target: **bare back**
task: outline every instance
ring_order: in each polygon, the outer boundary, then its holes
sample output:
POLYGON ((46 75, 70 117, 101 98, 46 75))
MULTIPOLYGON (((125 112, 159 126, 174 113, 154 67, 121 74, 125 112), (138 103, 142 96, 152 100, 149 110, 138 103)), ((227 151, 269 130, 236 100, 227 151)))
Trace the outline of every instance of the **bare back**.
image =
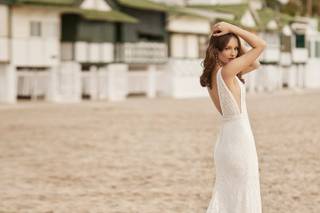
MULTIPOLYGON (((226 85, 232 94, 237 104, 239 109, 241 108, 241 92, 239 84, 237 82, 236 75, 235 77, 231 79, 227 78, 224 77, 223 73, 221 73, 223 79, 226 85)), ((220 115, 223 115, 220 103, 219 94, 218 96, 217 79, 217 73, 218 69, 215 69, 212 74, 211 81, 212 89, 208 88, 210 87, 207 88, 210 96, 217 110, 219 111, 220 115)))

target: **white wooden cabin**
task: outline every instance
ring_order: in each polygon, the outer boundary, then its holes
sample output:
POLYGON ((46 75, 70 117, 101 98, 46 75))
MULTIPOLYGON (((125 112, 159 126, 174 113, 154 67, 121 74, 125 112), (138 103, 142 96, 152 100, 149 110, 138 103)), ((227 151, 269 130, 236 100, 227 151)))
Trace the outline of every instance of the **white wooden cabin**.
POLYGON ((1 66, 2 70, 1 80, 6 82, 2 85, 6 85, 1 96, 1 100, 5 102, 15 102, 17 97, 23 97, 27 96, 35 98, 45 96, 48 91, 49 73, 50 67, 55 66, 59 64, 60 45, 59 28, 60 23, 59 12, 45 7, 42 8, 38 7, 19 5, 9 7, 7 4, 1 4, 1 27, 2 37, 1 41, 4 51, 1 55, 1 60, 6 63, 1 66))
POLYGON ((126 65, 112 64, 115 62, 114 49, 114 41, 108 42, 80 40, 73 42, 65 42, 62 38, 64 29, 62 28, 63 14, 72 14, 88 21, 90 30, 91 21, 95 23, 109 23, 111 29, 110 34, 115 34, 114 31, 116 23, 125 22, 137 22, 134 18, 115 10, 110 7, 105 0, 88 0, 69 2, 46 1, 45 5, 42 1, 30 1, 32 2, 18 1, 11 3, 0 3, 0 25, 0 102, 15 103, 18 98, 38 99, 39 98, 51 101, 58 101, 69 102, 80 101, 82 92, 86 90, 92 91, 90 95, 102 98, 117 99, 122 99, 126 96, 116 97, 109 92, 115 91, 113 82, 119 82, 109 78, 117 78, 112 74, 113 70, 120 70, 119 72, 124 72, 126 65), (83 64, 89 65, 90 74, 81 72, 83 68, 83 64), (97 89, 96 82, 101 82, 97 89), (113 85, 107 85, 109 81, 113 85), (98 70, 102 72, 96 72, 98 70))
POLYGON ((128 64, 128 96, 143 95, 152 98, 157 96, 156 85, 156 79, 163 69, 168 60, 168 37, 166 29, 166 19, 168 10, 168 6, 161 3, 144 0, 117 0, 120 10, 139 20, 138 24, 123 23, 118 26, 118 40, 116 48, 116 61, 128 64))
POLYGON ((10 54, 10 44, 9 19, 9 8, 8 6, 4 4, 0 4, 0 60, 0 102, 14 103, 15 101, 16 88, 14 83, 15 73, 12 68, 9 64, 11 52, 10 54))
POLYGON ((288 76, 288 87, 291 88, 304 88, 305 86, 305 79, 306 65, 308 61, 308 56, 307 37, 306 33, 307 23, 303 21, 296 21, 291 24, 292 36, 291 44, 292 48, 291 52, 292 62, 291 68, 289 73, 288 76))
POLYGON ((169 33, 169 60, 166 69, 161 78, 158 79, 158 85, 163 85, 158 88, 163 95, 168 95, 172 97, 179 98, 200 97, 208 95, 206 90, 201 87, 199 82, 199 78, 203 70, 202 63, 203 59, 204 59, 209 37, 211 33, 211 26, 216 18, 221 17, 232 19, 233 15, 231 14, 208 12, 193 8, 187 8, 179 9, 178 8, 169 15, 167 23, 167 30, 169 33))
POLYGON ((308 21, 308 27, 306 32, 307 36, 308 43, 307 48, 308 46, 308 55, 309 57, 306 65, 304 86, 307 88, 320 88, 320 74, 319 70, 320 64, 320 33, 318 30, 318 26, 319 24, 317 19, 313 19, 311 17, 308 21))
POLYGON ((259 30, 258 35, 264 39, 268 45, 259 58, 261 65, 258 72, 252 72, 248 74, 250 76, 251 80, 249 87, 249 92, 260 91, 264 91, 262 90, 270 91, 282 88, 281 76, 282 74, 279 68, 280 58, 280 42, 279 31, 280 27, 275 16, 281 14, 276 14, 272 9, 266 8, 261 8, 261 4, 260 7, 256 8, 255 13, 254 13, 259 24, 259 30))

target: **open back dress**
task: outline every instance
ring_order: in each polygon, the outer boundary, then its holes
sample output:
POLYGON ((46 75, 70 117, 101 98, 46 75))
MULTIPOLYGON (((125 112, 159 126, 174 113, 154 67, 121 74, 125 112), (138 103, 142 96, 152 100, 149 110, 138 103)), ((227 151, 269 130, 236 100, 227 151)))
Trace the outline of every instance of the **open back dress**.
POLYGON ((240 87, 240 107, 237 103, 236 100, 223 79, 220 68, 217 72, 216 77, 218 93, 221 109, 222 111, 220 132, 213 152, 216 177, 212 193, 212 197, 208 207, 206 213, 262 213, 260 189, 259 172, 258 160, 255 143, 250 124, 247 112, 245 98, 246 92, 244 84, 236 77, 238 83, 240 87))

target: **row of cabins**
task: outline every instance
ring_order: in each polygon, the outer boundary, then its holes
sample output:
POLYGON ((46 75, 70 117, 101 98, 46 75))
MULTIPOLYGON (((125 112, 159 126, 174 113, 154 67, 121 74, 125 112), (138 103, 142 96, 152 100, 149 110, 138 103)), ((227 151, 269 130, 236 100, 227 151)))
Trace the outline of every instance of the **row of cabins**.
POLYGON ((184 7, 153 2, 144 0, 0 0, 0 102, 14 103, 19 99, 43 99, 55 102, 75 102, 86 99, 122 100, 132 94, 144 94, 149 97, 168 96, 180 98, 206 96, 206 91, 199 86, 198 79, 202 69, 200 65, 203 58, 213 23, 220 20, 228 20, 261 34, 268 42, 268 48, 261 59, 263 65, 260 72, 254 72, 247 76, 247 86, 249 91, 272 90, 285 86, 292 87, 320 87, 320 77, 316 69, 319 62, 319 38, 316 21, 301 18, 295 20, 282 14, 277 20, 273 10, 258 8, 252 9, 249 4, 231 5, 193 5, 184 7))

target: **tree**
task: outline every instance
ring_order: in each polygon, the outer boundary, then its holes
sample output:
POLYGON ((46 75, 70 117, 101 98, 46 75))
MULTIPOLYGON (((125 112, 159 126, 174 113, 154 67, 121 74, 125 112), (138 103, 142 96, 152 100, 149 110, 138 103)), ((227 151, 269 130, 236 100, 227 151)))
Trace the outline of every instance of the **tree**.
POLYGON ((311 17, 313 13, 312 12, 312 7, 313 9, 312 5, 313 7, 312 0, 306 0, 306 16, 307 16, 311 17))

